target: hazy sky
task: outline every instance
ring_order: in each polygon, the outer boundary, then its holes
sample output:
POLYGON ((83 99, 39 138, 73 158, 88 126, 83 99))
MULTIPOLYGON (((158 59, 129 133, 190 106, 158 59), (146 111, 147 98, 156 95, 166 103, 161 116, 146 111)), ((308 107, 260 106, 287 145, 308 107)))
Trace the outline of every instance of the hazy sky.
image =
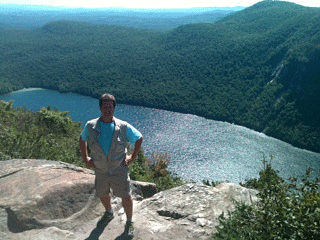
MULTIPOLYGON (((9 4, 30 5, 53 6, 75 7, 92 8, 104 7, 108 7, 135 8, 155 8, 159 9, 162 8, 184 8, 207 7, 232 7, 239 6, 246 7, 251 6, 260 0, 0 0, 0 4, 9 4)), ((287 0, 287 1, 296 3, 301 5, 315 7, 320 7, 320 0, 287 0)))

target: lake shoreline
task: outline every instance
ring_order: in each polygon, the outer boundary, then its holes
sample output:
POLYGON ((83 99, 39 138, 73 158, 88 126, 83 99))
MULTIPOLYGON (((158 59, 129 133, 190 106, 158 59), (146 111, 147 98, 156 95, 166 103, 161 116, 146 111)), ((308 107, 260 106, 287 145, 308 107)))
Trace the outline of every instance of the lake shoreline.
MULTIPOLYGON (((148 108, 153 109, 179 113, 184 114, 189 114, 204 118, 204 119, 216 121, 221 122, 225 122, 249 129, 260 133, 265 135, 266 136, 271 137, 278 140, 286 143, 292 146, 293 147, 306 151, 316 153, 320 153, 320 152, 312 150, 314 149, 303 148, 297 144, 296 144, 289 142, 284 141, 284 140, 268 134, 264 133, 264 131, 259 131, 255 129, 249 127, 245 125, 243 125, 225 120, 208 118, 204 116, 199 115, 183 111, 169 109, 156 107, 148 106, 141 105, 128 102, 119 101, 117 100, 118 104, 122 104, 131 106, 135 106, 148 108)), ((57 88, 32 87, 29 88, 24 88, 10 92, 7 93, 3 95, 5 95, 17 92, 37 91, 38 90, 51 90, 56 91, 62 94, 67 94, 69 93, 78 94, 82 96, 89 97, 99 100, 99 96, 95 96, 88 94, 83 93, 76 91, 75 92, 69 91, 61 91, 57 88)))

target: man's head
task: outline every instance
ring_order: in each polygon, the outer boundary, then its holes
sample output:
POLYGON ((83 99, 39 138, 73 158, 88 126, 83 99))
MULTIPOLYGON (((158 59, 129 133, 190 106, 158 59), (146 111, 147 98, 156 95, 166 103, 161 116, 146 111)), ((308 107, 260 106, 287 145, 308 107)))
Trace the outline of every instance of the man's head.
POLYGON ((114 96, 110 94, 106 94, 106 93, 102 95, 101 96, 99 102, 100 109, 101 109, 103 102, 112 101, 115 109, 116 105, 116 100, 114 96))

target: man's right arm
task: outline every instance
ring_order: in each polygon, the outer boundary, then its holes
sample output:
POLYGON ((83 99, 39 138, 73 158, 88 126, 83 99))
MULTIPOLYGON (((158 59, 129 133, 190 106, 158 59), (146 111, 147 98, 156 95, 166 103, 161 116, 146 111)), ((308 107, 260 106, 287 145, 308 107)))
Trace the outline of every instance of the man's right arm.
POLYGON ((92 159, 88 155, 88 147, 87 142, 83 141, 82 137, 81 136, 79 141, 80 143, 80 149, 82 154, 83 160, 83 161, 85 164, 87 168, 93 168, 95 167, 92 159))

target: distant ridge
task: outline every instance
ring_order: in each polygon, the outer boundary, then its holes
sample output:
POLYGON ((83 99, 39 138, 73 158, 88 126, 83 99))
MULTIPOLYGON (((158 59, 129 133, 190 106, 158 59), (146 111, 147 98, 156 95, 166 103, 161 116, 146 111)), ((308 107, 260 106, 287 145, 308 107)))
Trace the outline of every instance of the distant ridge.
POLYGON ((5 4, 0 4, 0 19, 2 23, 13 28, 18 28, 29 29, 38 28, 49 22, 57 20, 69 20, 92 23, 95 24, 103 24, 133 27, 154 30, 165 30, 172 29, 180 25, 185 24, 199 22, 214 22, 226 16, 226 15, 245 9, 240 7, 232 8, 199 8, 177 9, 140 9, 118 8, 76 8, 62 7, 40 6, 19 5, 5 4))

